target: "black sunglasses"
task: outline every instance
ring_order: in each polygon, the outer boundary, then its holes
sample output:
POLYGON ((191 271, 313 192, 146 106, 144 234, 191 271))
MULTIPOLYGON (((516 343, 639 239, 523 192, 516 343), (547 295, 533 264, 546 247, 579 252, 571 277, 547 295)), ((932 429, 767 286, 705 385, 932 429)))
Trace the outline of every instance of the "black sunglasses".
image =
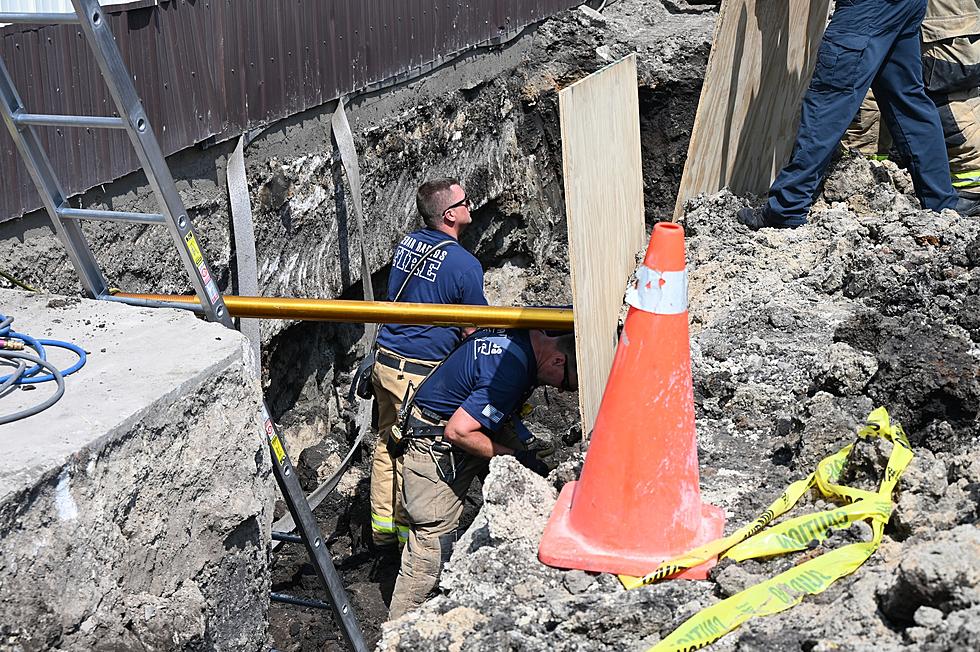
POLYGON ((463 199, 445 208, 442 214, 444 215, 448 211, 465 205, 469 210, 473 204, 465 195, 463 199))

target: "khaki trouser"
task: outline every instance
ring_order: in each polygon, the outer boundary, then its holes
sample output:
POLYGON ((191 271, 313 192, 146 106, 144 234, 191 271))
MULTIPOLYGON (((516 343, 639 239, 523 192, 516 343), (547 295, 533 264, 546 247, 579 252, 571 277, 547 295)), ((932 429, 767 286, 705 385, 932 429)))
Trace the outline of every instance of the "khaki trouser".
POLYGON ((975 196, 980 190, 980 89, 976 88, 933 97, 939 113, 945 136, 953 185, 961 196, 975 196))
MULTIPOLYGON (((465 497, 475 476, 485 474, 488 461, 456 450, 450 453, 438 449, 445 445, 438 445, 433 449, 433 439, 411 439, 402 462, 403 484, 402 488, 403 502, 409 525, 409 539, 402 553, 401 564, 390 604, 389 619, 394 619, 416 608, 424 602, 436 588, 443 564, 450 558, 456 540, 465 497)), ((508 428, 493 439, 514 449, 522 446, 513 431, 508 428)))
MULTIPOLYGON (((379 437, 373 455, 370 488, 372 538, 375 544, 380 546, 404 544, 408 537, 408 529, 401 505, 401 464, 388 453, 386 445, 390 436, 391 428, 395 424, 409 381, 416 389, 426 376, 404 372, 376 362, 372 371, 372 378, 378 409, 378 421, 379 437)), ((388 354, 405 361, 426 364, 434 364, 429 361, 408 359, 383 349, 388 354)))

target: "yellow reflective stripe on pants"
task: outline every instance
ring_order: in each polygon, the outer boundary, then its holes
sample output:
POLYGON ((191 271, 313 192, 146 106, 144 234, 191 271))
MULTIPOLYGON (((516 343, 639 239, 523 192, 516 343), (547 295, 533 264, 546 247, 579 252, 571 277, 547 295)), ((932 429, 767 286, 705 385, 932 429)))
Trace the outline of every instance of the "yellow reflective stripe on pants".
POLYGON ((980 171, 973 171, 961 173, 953 174, 953 186, 959 188, 980 186, 980 171))
POLYGON ((371 515, 371 525, 373 531, 383 533, 396 533, 396 528, 392 519, 388 518, 384 518, 372 512, 371 515))

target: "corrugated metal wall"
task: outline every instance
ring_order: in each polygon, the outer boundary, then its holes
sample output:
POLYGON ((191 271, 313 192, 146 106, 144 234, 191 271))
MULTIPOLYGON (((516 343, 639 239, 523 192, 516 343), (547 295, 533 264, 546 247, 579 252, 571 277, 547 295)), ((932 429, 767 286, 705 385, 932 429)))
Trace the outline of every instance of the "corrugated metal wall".
MULTIPOLYGON (((166 155, 210 138, 224 139, 419 68, 520 29, 583 0, 174 0, 156 5, 127 9, 110 16, 110 24, 166 155)), ((111 115, 111 101, 79 30, 72 26, 23 27, 9 26, 0 30, 0 52, 30 112, 111 115)), ((124 133, 115 131, 39 128, 50 157, 68 193, 76 193, 120 177, 139 167, 124 133)), ((40 207, 34 187, 5 128, 0 130, 0 221, 40 207)))

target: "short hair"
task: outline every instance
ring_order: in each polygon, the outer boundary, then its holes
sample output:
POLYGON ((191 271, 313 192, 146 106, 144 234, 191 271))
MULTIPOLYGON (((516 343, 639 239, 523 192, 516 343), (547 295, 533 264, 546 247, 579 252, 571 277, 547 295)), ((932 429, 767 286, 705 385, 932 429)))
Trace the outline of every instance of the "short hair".
POLYGON ((441 223, 442 215, 448 203, 448 197, 451 187, 460 184, 457 179, 445 177, 428 180, 420 186, 417 192, 416 201, 418 212, 424 223, 431 228, 437 228, 441 223))
POLYGON ((569 380, 571 385, 571 389, 578 389, 578 380, 577 363, 575 343, 575 337, 573 333, 558 336, 555 343, 557 350, 566 356, 566 362, 569 372, 569 380))

